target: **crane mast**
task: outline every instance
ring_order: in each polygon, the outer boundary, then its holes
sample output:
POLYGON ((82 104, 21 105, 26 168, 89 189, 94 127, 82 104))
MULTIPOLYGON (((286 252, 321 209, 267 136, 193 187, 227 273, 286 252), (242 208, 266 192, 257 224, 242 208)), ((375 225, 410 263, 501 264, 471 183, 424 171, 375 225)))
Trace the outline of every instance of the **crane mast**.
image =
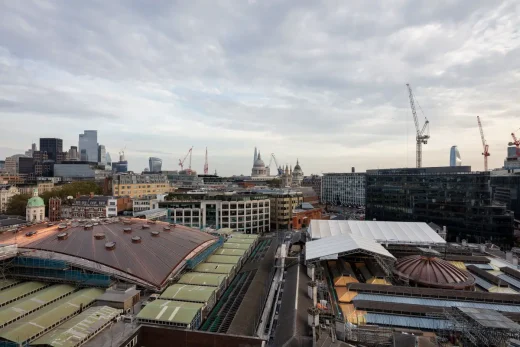
POLYGON ((207 148, 206 146, 205 159, 204 170, 204 174, 207 175, 209 170, 208 163, 208 155, 207 148))
POLYGON ((512 134, 511 132, 512 139, 513 137, 513 142, 510 144, 514 144, 516 147, 516 156, 519 157, 520 157, 520 140, 518 140, 514 132, 512 134))
POLYGON ((490 155, 489 151, 489 147, 485 139, 485 138, 481 122, 479 116, 477 116, 478 125, 480 130, 481 139, 483 147, 483 151, 482 155, 484 156, 484 170, 487 171, 488 171, 488 161, 487 157, 491 156, 490 155))
POLYGON ((413 93, 411 88, 409 84, 406 84, 409 94, 410 105, 412 112, 413 117, 416 130, 416 167, 418 168, 422 167, 422 145, 427 144, 430 137, 429 132, 429 121, 425 116, 425 122, 421 129, 417 115, 413 93))
POLYGON ((191 172, 191 160, 193 145, 189 150, 185 157, 181 160, 180 158, 179 161, 179 166, 181 167, 181 171, 184 170, 184 163, 188 157, 189 156, 189 169, 191 172))

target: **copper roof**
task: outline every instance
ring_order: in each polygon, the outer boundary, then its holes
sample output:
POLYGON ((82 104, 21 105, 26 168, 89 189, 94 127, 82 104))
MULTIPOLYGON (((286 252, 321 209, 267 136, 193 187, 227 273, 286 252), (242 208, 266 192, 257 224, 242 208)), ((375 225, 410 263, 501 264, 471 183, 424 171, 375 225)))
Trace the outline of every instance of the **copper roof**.
POLYGON ((450 263, 444 260, 435 257, 420 255, 412 255, 398 259, 395 265, 395 273, 399 276, 408 280, 420 286, 435 288, 456 289, 468 289, 474 285, 475 280, 469 272, 462 270, 450 263))
POLYGON ((156 286, 160 287, 170 274, 188 255, 208 241, 216 240, 213 236, 194 229, 182 226, 172 227, 170 231, 162 231, 166 223, 149 224, 149 228, 142 230, 142 226, 146 221, 133 219, 131 224, 125 224, 118 222, 96 225, 86 231, 82 226, 72 227, 66 230, 69 238, 60 241, 56 236, 63 231, 53 230, 39 231, 35 238, 18 237, 19 247, 49 251, 87 259, 128 273, 156 286), (106 242, 115 242, 115 247, 109 251, 105 247, 106 242), (132 237, 138 236, 142 239, 140 243, 132 243, 132 237), (100 240, 96 239, 95 234, 104 233, 106 237, 100 240), (132 227, 132 233, 124 233, 124 227, 132 227), (151 236, 154 231, 160 232, 159 236, 151 236))

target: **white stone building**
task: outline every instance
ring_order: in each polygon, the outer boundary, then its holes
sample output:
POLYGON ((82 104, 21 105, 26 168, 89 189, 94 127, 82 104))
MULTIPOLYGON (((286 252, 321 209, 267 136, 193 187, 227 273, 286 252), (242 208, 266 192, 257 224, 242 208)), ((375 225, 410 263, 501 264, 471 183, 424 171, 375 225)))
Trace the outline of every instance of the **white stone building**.
POLYGON ((19 190, 17 187, 10 185, 4 185, 0 184, 0 213, 4 213, 6 211, 8 203, 13 196, 20 194, 19 190))
POLYGON ((28 201, 26 209, 26 220, 29 222, 41 222, 45 220, 45 205, 43 199, 38 196, 38 189, 34 189, 33 193, 33 197, 31 197, 28 201))

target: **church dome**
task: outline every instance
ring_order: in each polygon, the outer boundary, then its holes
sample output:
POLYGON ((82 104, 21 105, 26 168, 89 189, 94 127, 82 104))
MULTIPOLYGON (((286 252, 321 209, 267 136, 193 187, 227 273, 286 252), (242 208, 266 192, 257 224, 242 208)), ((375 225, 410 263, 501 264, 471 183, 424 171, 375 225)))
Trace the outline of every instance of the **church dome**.
POLYGON ((40 207, 45 206, 43 199, 37 196, 33 196, 28 200, 27 207, 40 207))
POLYGON ((302 171, 302 170, 299 164, 299 160, 297 160, 297 163, 295 167, 294 168, 293 173, 298 173, 296 172, 301 173, 302 171))
POLYGON ((435 257, 420 255, 414 255, 401 258, 396 262, 394 271, 399 277, 404 278, 416 285, 424 287, 450 289, 470 289, 474 287, 475 280, 469 272, 462 270, 449 262, 435 257))
POLYGON ((261 158, 260 152, 259 154, 258 152, 258 156, 254 164, 254 167, 257 168, 265 168, 265 164, 263 160, 261 158))

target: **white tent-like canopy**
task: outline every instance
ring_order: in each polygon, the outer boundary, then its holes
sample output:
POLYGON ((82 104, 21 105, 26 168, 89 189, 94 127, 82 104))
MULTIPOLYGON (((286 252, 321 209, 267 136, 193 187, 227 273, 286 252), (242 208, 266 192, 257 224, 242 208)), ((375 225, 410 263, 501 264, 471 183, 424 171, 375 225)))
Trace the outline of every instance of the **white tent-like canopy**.
POLYGON ((351 235, 356 239, 359 237, 370 239, 382 244, 400 244, 423 245, 432 245, 445 244, 446 242, 442 237, 427 224, 422 222, 399 222, 377 221, 336 220, 311 220, 308 231, 312 240, 321 239, 344 234, 351 235))
POLYGON ((380 244, 371 239, 360 237, 354 237, 348 233, 312 241, 306 242, 306 261, 316 261, 328 259, 336 259, 340 256, 349 254, 362 253, 372 255, 378 255, 390 259, 395 260, 394 256, 380 244))

